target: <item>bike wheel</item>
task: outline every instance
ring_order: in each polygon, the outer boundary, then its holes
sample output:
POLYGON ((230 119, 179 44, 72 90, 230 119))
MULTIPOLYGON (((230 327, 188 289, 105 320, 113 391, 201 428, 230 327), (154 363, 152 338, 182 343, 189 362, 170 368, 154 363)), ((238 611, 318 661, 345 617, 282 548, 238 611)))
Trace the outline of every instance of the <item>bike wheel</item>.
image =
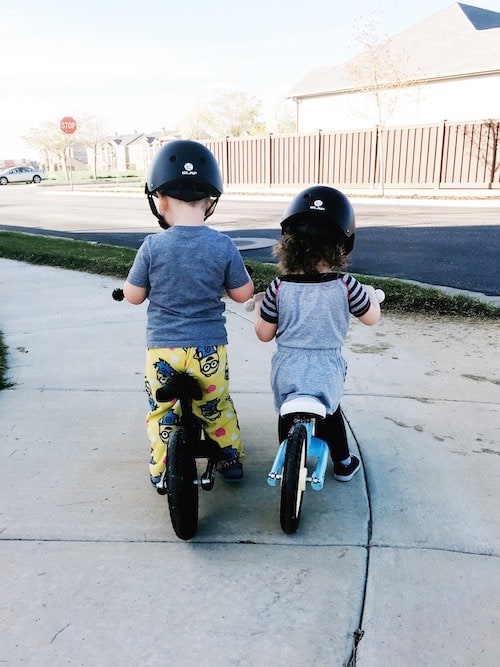
POLYGON ((187 540, 191 539, 196 533, 198 520, 198 492, 196 462, 189 445, 186 441, 185 429, 181 427, 174 431, 171 435, 168 447, 166 477, 167 475, 167 494, 170 516, 175 533, 180 539, 187 540))
POLYGON ((288 534, 294 533, 298 528, 303 497, 306 486, 307 469, 306 465, 307 449, 307 436, 305 427, 301 424, 297 424, 288 439, 282 476, 280 511, 280 523, 283 531, 288 534))

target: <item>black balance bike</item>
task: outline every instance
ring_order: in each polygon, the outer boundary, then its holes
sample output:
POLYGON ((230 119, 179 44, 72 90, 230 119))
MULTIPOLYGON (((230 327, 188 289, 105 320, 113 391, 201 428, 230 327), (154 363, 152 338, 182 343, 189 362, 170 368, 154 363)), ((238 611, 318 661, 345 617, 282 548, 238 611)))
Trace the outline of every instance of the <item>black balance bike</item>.
MULTIPOLYGON (((166 469, 157 490, 160 495, 167 495, 170 517, 175 534, 182 540, 189 540, 196 534, 198 523, 198 488, 208 492, 214 487, 217 465, 221 458, 220 447, 209 439, 205 439, 201 423, 192 412, 192 401, 201 399, 202 391, 195 379, 186 374, 178 374, 165 386, 160 387, 156 393, 156 400, 160 403, 177 399, 180 405, 181 413, 180 423, 174 427, 169 438, 166 469), (202 474, 198 476, 197 459, 206 459, 206 466, 202 474)), ((119 301, 123 300, 123 292, 120 288, 113 290, 113 299, 119 301)))

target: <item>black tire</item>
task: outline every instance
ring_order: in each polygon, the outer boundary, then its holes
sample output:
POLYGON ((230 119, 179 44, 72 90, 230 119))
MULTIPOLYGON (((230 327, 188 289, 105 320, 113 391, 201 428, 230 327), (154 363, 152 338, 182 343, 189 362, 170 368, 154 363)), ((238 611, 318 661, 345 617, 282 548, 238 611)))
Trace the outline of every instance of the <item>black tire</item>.
POLYGON ((3 177, 1 177, 0 180, 0 185, 7 185, 8 183, 8 182, 7 178, 3 177))
POLYGON ((301 424, 297 424, 288 439, 283 470, 281 487, 280 520, 282 530, 288 534, 294 533, 298 528, 305 484, 305 475, 307 451, 307 436, 305 427, 301 424))
POLYGON ((167 494, 170 516, 173 528, 177 536, 183 540, 190 540, 196 533, 198 520, 198 492, 196 462, 190 447, 186 442, 185 429, 180 427, 172 433, 168 444, 167 467, 167 494))
POLYGON ((41 177, 39 175, 35 175, 33 178, 33 183, 37 184, 41 182, 41 177))

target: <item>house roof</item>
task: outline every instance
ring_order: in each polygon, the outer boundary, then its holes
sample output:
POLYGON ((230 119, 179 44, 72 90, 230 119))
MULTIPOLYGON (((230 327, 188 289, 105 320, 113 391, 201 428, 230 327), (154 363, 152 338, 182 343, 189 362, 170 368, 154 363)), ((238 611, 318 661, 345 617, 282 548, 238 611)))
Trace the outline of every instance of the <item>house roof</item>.
POLYGON ((132 134, 128 134, 116 135, 110 138, 110 143, 115 143, 116 145, 120 145, 127 146, 137 141, 144 136, 142 133, 136 133, 132 134))
POLYGON ((159 131, 143 133, 123 134, 116 134, 106 138, 105 142, 114 146, 118 146, 127 147, 133 144, 139 144, 145 142, 152 144, 156 138, 157 139, 163 142, 178 139, 180 136, 172 132, 163 129, 159 131))
POLYGON ((145 133, 146 140, 150 143, 152 143, 156 140, 163 142, 172 141, 180 138, 179 134, 172 130, 167 130, 163 129, 145 133))
MULTIPOLYGON (((500 73, 500 13, 461 3, 453 4, 394 36, 384 43, 385 47, 389 46, 396 56, 403 53, 406 59, 405 70, 408 83, 500 73)), ((312 70, 299 81, 287 95, 292 98, 310 97, 359 90, 361 86, 356 81, 352 71, 362 69, 367 60, 367 51, 340 65, 324 67, 312 70)), ((382 85, 401 84, 401 80, 392 80, 389 67, 387 73, 382 73, 382 85)))

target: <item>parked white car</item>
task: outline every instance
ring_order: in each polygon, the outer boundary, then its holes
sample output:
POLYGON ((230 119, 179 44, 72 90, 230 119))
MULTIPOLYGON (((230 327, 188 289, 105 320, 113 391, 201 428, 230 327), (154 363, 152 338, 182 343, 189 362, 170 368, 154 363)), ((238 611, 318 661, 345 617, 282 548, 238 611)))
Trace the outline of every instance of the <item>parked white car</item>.
POLYGON ((40 183, 45 177, 44 172, 29 166, 19 166, 7 168, 0 172, 0 185, 6 185, 10 183, 17 183, 21 182, 30 183, 40 183))

